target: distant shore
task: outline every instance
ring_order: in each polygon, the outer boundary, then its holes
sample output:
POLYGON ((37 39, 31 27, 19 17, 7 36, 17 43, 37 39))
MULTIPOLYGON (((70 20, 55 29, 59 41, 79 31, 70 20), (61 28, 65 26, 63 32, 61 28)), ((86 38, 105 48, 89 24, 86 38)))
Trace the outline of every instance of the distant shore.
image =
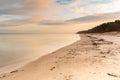
POLYGON ((120 53, 120 43, 119 45, 120 38, 118 33, 118 35, 114 35, 104 34, 106 35, 98 34, 83 34, 79 36, 81 36, 81 40, 78 41, 68 46, 62 48, 48 55, 44 56, 41 58, 17 70, 11 72, 7 74, 3 75, 0 76, 0 80, 120 80, 120 69, 119 71, 120 63, 120 53), (115 40, 116 38, 118 41, 118 42, 115 40))

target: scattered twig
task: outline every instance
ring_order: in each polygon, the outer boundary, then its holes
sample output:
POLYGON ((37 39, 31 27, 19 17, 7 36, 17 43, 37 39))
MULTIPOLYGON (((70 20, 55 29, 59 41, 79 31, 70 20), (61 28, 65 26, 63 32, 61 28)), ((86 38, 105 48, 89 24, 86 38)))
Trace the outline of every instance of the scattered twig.
POLYGON ((120 76, 118 75, 116 75, 112 73, 107 73, 109 76, 116 77, 120 78, 120 76))
POLYGON ((55 66, 50 69, 52 72, 55 68, 55 66))

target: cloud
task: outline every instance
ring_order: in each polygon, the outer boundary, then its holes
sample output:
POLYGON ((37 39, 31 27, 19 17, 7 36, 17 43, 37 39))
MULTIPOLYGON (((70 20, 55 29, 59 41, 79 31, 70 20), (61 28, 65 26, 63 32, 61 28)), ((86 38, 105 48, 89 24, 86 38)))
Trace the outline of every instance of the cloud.
POLYGON ((0 23, 0 26, 13 26, 11 25, 15 26, 15 24, 21 24, 24 22, 22 21, 26 21, 23 23, 31 23, 29 24, 33 23, 36 23, 44 19, 48 19, 48 16, 44 15, 44 12, 48 11, 53 12, 55 12, 55 9, 58 7, 53 7, 53 5, 55 1, 56 0, 0 0, 0 16, 11 16, 8 21, 6 18, 1 20, 5 21, 2 23, 0 23), (26 19, 24 20, 14 19, 14 15, 15 17, 19 17, 20 18, 24 16, 26 19))
MULTIPOLYGON (((19 27, 11 26, 13 27, 0 27, 0 31, 1 30, 5 33, 74 33, 78 31, 83 30, 89 29, 96 26, 96 25, 100 24, 104 22, 110 21, 114 21, 114 19, 120 19, 120 12, 115 12, 117 13, 113 13, 99 14, 91 15, 84 17, 76 18, 65 21, 48 20, 43 20, 37 23, 37 25, 25 23, 27 21, 22 20, 24 21, 20 21, 20 22, 24 22, 20 24, 23 24, 19 27)), ((15 24, 18 25, 19 25, 19 24, 15 24)), ((19 23, 19 20, 18 22, 19 23)))
MULTIPOLYGON (((44 19, 48 19, 48 16, 47 16, 43 13, 49 11, 50 14, 50 12, 53 13, 57 10, 54 10, 58 7, 53 7, 53 5, 55 1, 56 0, 0 0, 0 16, 7 15, 11 15, 15 16, 13 15, 20 17, 24 16, 28 18, 27 21, 27 22, 34 23, 38 22, 44 19)), ((11 19, 12 21, 12 16, 11 19)))
POLYGON ((65 22, 63 21, 49 20, 46 20, 39 22, 39 25, 50 25, 48 26, 53 25, 51 26, 58 25, 65 25, 65 22))
POLYGON ((48 0, 50 1, 46 0, 25 0, 23 1, 24 9, 29 10, 39 10, 37 11, 41 10, 40 11, 48 10, 52 8, 53 10, 53 6, 54 0, 48 0))
POLYGON ((31 11, 37 11, 38 10, 39 11, 51 9, 52 5, 54 1, 55 0, 48 0, 50 1, 46 0, 0 0, 0 5, 1 9, 0 7, 0 12, 8 14, 13 14, 11 13, 16 14, 21 14, 25 13, 23 14, 27 13, 28 15, 28 12, 33 13, 35 13, 31 11))
POLYGON ((27 19, 14 19, 10 20, 12 19, 8 20, 2 21, 0 23, 0 27, 6 27, 19 26, 26 24, 28 24, 27 19))
MULTIPOLYGON (((50 26, 48 25, 55 26, 53 25, 57 26, 61 27, 61 26, 65 25, 64 27, 66 27, 66 25, 72 25, 79 23, 93 22, 100 21, 105 21, 111 19, 111 20, 120 18, 119 15, 120 13, 117 11, 120 11, 119 4, 120 4, 120 0, 0 0, 0 26, 1 28, 5 27, 6 28, 10 27, 9 29, 13 29, 11 27, 14 26, 20 27, 21 30, 21 26, 26 25, 30 29, 31 27, 29 26, 37 25, 38 29, 41 26, 45 25, 46 26, 50 26), (112 13, 114 12, 118 12, 119 13, 112 13), (79 17, 81 18, 76 18, 79 17)), ((33 26, 32 28, 34 28, 33 26)))
POLYGON ((102 13, 115 12, 120 11, 120 8, 118 7, 120 3, 120 0, 76 0, 76 1, 68 5, 68 6, 71 10, 71 13, 78 15, 83 14, 81 15, 87 16, 85 15, 90 15, 98 13, 102 13))
POLYGON ((61 5, 67 5, 74 2, 76 0, 56 0, 56 4, 57 3, 61 5))
POLYGON ((102 14, 104 13, 100 14, 96 14, 83 17, 77 18, 72 19, 63 21, 49 20, 45 20, 38 23, 40 25, 53 25, 51 26, 56 25, 54 26, 59 25, 69 25, 73 24, 71 25, 75 24, 79 24, 77 23, 84 24, 93 23, 102 22, 109 21, 113 20, 111 21, 115 20, 120 19, 120 12, 117 12, 113 13, 106 13, 102 14))
POLYGON ((117 19, 120 19, 120 12, 114 12, 116 13, 111 13, 99 14, 91 15, 83 17, 73 19, 69 20, 65 21, 67 22, 72 23, 82 23, 95 22, 105 21, 117 19))

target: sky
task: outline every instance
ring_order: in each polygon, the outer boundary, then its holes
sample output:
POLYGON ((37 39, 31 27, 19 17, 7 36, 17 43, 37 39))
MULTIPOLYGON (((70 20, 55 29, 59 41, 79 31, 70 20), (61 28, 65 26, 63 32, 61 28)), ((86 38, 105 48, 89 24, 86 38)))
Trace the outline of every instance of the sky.
POLYGON ((117 19, 120 19, 120 10, 119 6, 120 4, 120 0, 0 0, 0 33, 74 33, 81 30, 86 30, 96 26, 104 22, 111 21, 113 21, 117 19))

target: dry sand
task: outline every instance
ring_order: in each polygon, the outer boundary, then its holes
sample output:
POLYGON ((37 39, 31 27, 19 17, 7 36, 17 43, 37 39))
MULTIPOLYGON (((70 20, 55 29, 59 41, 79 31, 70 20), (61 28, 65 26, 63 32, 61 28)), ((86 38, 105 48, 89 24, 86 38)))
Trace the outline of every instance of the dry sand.
POLYGON ((19 69, 3 75, 1 75, 0 80, 120 80, 120 44, 117 44, 115 40, 113 39, 117 39, 115 37, 117 37, 118 41, 120 41, 120 37, 115 35, 111 35, 107 38, 108 35, 92 35, 88 34, 90 35, 81 35, 81 40, 76 42, 73 44, 66 47, 60 49, 54 52, 39 59, 35 61, 30 63, 22 68, 19 69), (113 37, 110 41, 108 41, 110 37, 110 36, 113 37))

